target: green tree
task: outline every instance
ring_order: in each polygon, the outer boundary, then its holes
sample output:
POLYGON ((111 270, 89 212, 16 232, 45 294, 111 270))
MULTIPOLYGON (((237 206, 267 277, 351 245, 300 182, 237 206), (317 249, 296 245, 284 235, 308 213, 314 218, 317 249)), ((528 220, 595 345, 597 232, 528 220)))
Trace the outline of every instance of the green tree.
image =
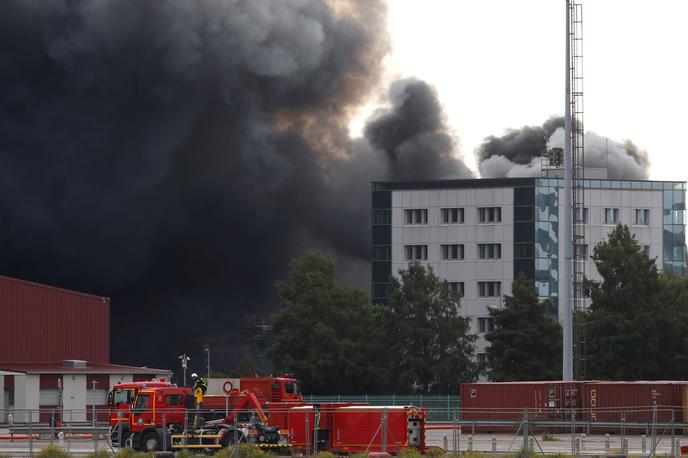
POLYGON ((272 317, 274 340, 266 353, 276 369, 292 372, 301 382, 305 392, 317 394, 377 392, 380 378, 380 370, 374 366, 374 359, 369 356, 376 353, 372 348, 375 343, 374 337, 375 313, 364 292, 341 284, 338 280, 334 261, 316 250, 292 261, 288 281, 279 281, 276 285, 280 299, 281 307, 272 317))
POLYGON ((584 315, 586 338, 586 373, 588 377, 615 380, 657 379, 666 377, 667 364, 672 360, 663 347, 668 340, 677 338, 672 308, 661 300, 662 287, 659 273, 654 261, 643 252, 626 225, 619 225, 609 234, 607 239, 595 247, 593 258, 602 281, 585 280, 585 289, 592 301, 589 311, 584 315))
POLYGON ((527 380, 553 380, 561 378, 562 370, 561 360, 562 356, 562 330, 559 322, 547 313, 549 301, 540 302, 532 281, 521 272, 512 285, 512 296, 504 295, 504 308, 491 308, 489 312, 494 319, 494 330, 486 334, 486 338, 492 345, 487 349, 489 378, 494 381, 527 380))
POLYGON ((459 315, 460 297, 449 291, 447 282, 439 279, 430 268, 414 262, 408 268, 399 272, 400 279, 391 278, 389 304, 381 310, 382 327, 385 331, 385 355, 387 359, 386 383, 389 390, 399 393, 413 392, 435 394, 457 393, 460 383, 474 380, 477 372, 473 361, 475 336, 470 334, 470 319, 459 315))
POLYGON ((683 380, 688 379, 688 277, 676 277, 660 275, 661 290, 659 302, 666 310, 665 314, 670 322, 664 323, 670 327, 666 330, 672 338, 663 338, 663 348, 668 360, 665 369, 665 377, 670 380, 683 380))

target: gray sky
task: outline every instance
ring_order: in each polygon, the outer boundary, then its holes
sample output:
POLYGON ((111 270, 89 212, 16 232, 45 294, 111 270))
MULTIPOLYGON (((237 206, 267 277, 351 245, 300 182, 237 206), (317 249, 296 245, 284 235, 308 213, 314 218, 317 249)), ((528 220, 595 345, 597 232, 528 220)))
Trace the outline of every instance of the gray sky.
MULTIPOLYGON (((551 115, 564 113, 564 0, 389 0, 389 25, 393 50, 386 62, 389 79, 416 76, 429 82, 437 88, 450 122, 459 138, 469 166, 476 169, 471 153, 487 135, 502 135, 505 129, 541 124, 551 115)), ((585 128, 614 140, 632 139, 640 148, 648 151, 652 164, 651 179, 686 180, 688 165, 685 142, 688 69, 686 58, 688 43, 688 29, 683 25, 688 13, 688 0, 658 0, 651 2, 635 0, 583 0, 585 119, 585 128)), ((360 116, 365 117, 375 107, 371 104, 360 116)))

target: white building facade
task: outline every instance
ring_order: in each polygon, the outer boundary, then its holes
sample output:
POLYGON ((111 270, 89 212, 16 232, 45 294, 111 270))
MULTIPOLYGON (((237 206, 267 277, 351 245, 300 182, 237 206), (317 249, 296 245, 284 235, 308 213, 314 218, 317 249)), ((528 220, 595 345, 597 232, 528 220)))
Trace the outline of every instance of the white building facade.
MULTIPOLYGON (((371 299, 377 303, 386 303, 390 277, 416 260, 430 266, 437 275, 446 280, 451 290, 462 295, 461 313, 471 318, 473 332, 478 335, 476 350, 478 362, 484 362, 487 343, 483 336, 494 327, 487 307, 501 307, 503 295, 511 295, 511 284, 520 271, 534 279, 540 298, 550 300, 552 315, 558 312, 559 273, 563 262, 559 257, 559 234, 563 234, 561 201, 558 196, 564 181, 559 178, 505 178, 497 179, 447 180, 423 182, 373 182, 372 187, 372 240, 371 299)), ((595 246, 619 223, 628 225, 642 249, 656 260, 658 268, 675 275, 684 275, 686 266, 685 223, 685 182, 591 179, 584 184, 584 211, 579 215, 585 227, 585 239, 574 248, 585 258, 585 273, 588 278, 599 279, 591 258, 595 246)))

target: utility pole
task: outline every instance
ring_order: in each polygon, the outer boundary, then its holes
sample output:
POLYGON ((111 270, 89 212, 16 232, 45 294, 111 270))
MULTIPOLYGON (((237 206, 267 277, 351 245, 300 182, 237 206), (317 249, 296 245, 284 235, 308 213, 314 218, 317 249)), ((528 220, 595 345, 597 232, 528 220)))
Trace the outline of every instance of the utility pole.
POLYGON ((208 344, 204 349, 204 350, 207 354, 207 380, 211 379, 210 378, 210 349, 208 344))
POLYGON ((567 381, 573 380, 573 352, 572 279, 573 250, 572 227, 572 145, 571 134, 572 130, 571 113, 571 49, 571 32, 570 28, 571 0, 565 0, 566 18, 566 49, 565 72, 565 116, 564 161, 564 190, 561 208, 563 209, 563 236, 559 242, 560 259, 564 259, 559 279, 560 289, 559 303, 563 332, 563 369, 562 380, 567 381))
POLYGON ((186 386, 186 374, 188 366, 188 362, 191 358, 186 355, 187 354, 183 354, 178 357, 180 359, 182 368, 183 370, 183 386, 186 386))

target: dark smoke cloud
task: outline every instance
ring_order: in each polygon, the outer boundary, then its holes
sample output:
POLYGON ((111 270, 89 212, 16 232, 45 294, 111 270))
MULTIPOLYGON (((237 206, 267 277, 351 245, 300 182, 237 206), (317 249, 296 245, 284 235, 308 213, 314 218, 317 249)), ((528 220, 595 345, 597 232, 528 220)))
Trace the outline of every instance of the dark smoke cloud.
POLYGON ((368 124, 365 133, 371 144, 386 153, 390 161, 390 173, 393 179, 405 180, 412 179, 428 179, 468 177, 473 175, 462 161, 457 160, 455 140, 447 130, 436 92, 425 81, 405 80, 394 83, 390 90, 390 98, 392 102, 392 111, 377 114, 378 118, 368 124))
POLYGON ((0 273, 112 297, 113 361, 175 367, 177 351, 194 351, 183 342, 232 332, 246 312, 265 313, 275 309, 273 281, 284 275, 290 258, 316 246, 336 255, 345 276, 368 289, 369 181, 383 179, 423 179, 462 175, 466 167, 452 156, 456 147, 444 126, 437 96, 425 83, 408 81, 394 85, 390 109, 371 121, 364 138, 351 140, 347 134, 351 113, 379 87, 380 62, 388 47, 384 4, 380 1, 336 2, 336 8, 317 0, 185 0, 124 2, 79 0, 41 3, 6 0, 0 12, 0 127, 0 273))
MULTIPOLYGON (((540 176, 540 157, 548 148, 557 147, 563 148, 564 140, 563 117, 552 117, 541 126, 526 126, 520 129, 512 129, 500 137, 491 136, 486 139, 477 151, 481 176, 486 178, 503 177, 540 176)), ((610 140, 590 131, 586 131, 584 140, 585 152, 585 166, 607 168, 609 179, 648 179, 649 159, 646 151, 640 149, 629 140, 619 142, 610 140)))

